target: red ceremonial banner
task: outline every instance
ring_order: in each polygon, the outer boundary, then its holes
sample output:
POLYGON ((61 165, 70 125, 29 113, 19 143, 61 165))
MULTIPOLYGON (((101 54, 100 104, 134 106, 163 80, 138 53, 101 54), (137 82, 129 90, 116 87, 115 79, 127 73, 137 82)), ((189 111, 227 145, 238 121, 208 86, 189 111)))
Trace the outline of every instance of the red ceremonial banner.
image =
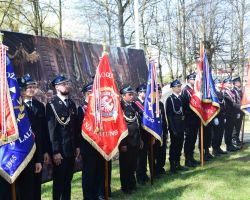
POLYGON ((211 72, 204 47, 202 47, 200 52, 200 56, 198 68, 196 77, 194 87, 190 101, 190 108, 198 115, 202 122, 205 126, 219 113, 220 109, 220 108, 216 94, 211 72))
POLYGON ((243 91, 243 95, 241 104, 241 108, 246 114, 250 114, 250 60, 249 58, 248 67, 248 76, 247 81, 244 87, 243 91))
POLYGON ((104 55, 101 59, 99 65, 97 69, 93 86, 92 92, 89 96, 88 105, 82 126, 82 135, 108 162, 116 154, 118 150, 118 146, 121 140, 126 137, 128 133, 126 124, 121 107, 119 94, 109 62, 108 55, 104 55))
POLYGON ((17 124, 12 103, 11 97, 10 96, 10 92, 16 92, 9 89, 7 81, 6 64, 6 53, 7 47, 0 43, 0 146, 14 141, 14 140, 18 139, 19 136, 18 131, 17 124))

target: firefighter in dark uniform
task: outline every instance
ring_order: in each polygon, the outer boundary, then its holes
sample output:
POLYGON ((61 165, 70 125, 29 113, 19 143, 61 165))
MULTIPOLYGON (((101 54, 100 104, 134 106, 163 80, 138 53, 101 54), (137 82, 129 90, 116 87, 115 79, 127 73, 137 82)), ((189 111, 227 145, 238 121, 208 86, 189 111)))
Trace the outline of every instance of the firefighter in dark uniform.
POLYGON ((196 73, 192 73, 187 76, 187 84, 182 91, 181 98, 182 96, 183 104, 183 110, 185 117, 185 136, 184 147, 185 161, 185 165, 188 167, 195 167, 200 164, 200 162, 194 159, 194 151, 200 124, 201 123, 199 118, 193 110, 191 110, 190 106, 189 106, 195 80, 196 76, 196 73))
MULTIPOLYGON (((96 149, 90 145, 88 141, 86 141, 81 135, 80 143, 80 147, 81 155, 83 163, 82 176, 82 183, 83 195, 85 200, 99 200, 104 199, 104 177, 105 161, 104 159, 96 149)), ((81 133, 82 124, 86 111, 88 103, 88 98, 92 90, 93 82, 91 82, 84 86, 82 91, 84 96, 84 100, 82 104, 78 107, 78 118, 79 132, 81 133)), ((109 170, 109 174, 111 178, 111 170, 109 170)), ((111 168, 111 165, 109 165, 109 168, 111 168)), ((110 187, 110 182, 109 184, 109 189, 110 187)))
POLYGON ((142 147, 142 143, 140 133, 140 129, 138 115, 139 115, 136 109, 133 101, 134 99, 134 95, 135 91, 129 86, 124 86, 120 91, 122 96, 121 105, 127 125, 128 131, 128 136, 122 140, 119 146, 119 154, 120 174, 121 188, 124 193, 127 194, 131 193, 134 190, 136 190, 136 182, 135 173, 137 164, 138 154, 139 149, 142 147))
MULTIPOLYGON (((236 109, 236 115, 235 128, 233 132, 232 141, 233 144, 237 146, 240 146, 241 142, 239 138, 241 128, 242 124, 242 120, 243 120, 244 113, 241 109, 236 109)), ((232 80, 234 85, 233 89, 233 93, 234 93, 236 98, 236 102, 238 106, 238 108, 240 108, 241 105, 242 95, 243 97, 242 90, 241 78, 238 76, 232 80)))
POLYGON ((41 199, 41 175, 43 158, 42 149, 42 137, 43 131, 47 131, 46 129, 47 125, 45 120, 45 109, 42 103, 33 98, 35 94, 37 87, 37 83, 33 80, 31 76, 27 74, 22 77, 18 79, 19 86, 21 90, 21 95, 23 99, 30 123, 33 132, 35 136, 36 151, 32 159, 17 179, 16 183, 17 187, 17 199, 24 200, 28 199, 32 200, 41 199))
POLYGON ((166 113, 168 121, 168 126, 170 134, 170 141, 171 141, 169 153, 170 168, 170 172, 173 173, 177 173, 177 170, 187 170, 187 168, 185 167, 180 165, 180 161, 181 153, 183 147, 184 135, 184 131, 185 125, 184 120, 183 105, 182 100, 180 95, 182 88, 181 90, 181 85, 182 85, 179 80, 174 80, 176 81, 171 82, 170 86, 174 92, 167 98, 166 103, 166 113))
POLYGON ((227 151, 233 152, 239 150, 239 148, 234 146, 232 143, 232 135, 235 123, 235 118, 236 120, 235 114, 237 109, 239 109, 237 104, 236 101, 236 97, 234 93, 232 91, 232 82, 230 77, 228 78, 226 78, 223 82, 224 84, 224 88, 223 92, 226 104, 226 115, 225 134, 225 143, 227 147, 227 151))
MULTIPOLYGON (((166 172, 164 168, 166 160, 166 156, 167 140, 167 131, 168 133, 167 127, 167 123, 166 114, 164 106, 164 105, 160 100, 159 105, 162 119, 162 144, 161 146, 160 141, 156 140, 154 146, 154 156, 155 160, 154 173, 157 178, 158 175, 165 174, 166 172)), ((161 85, 158 85, 159 97, 159 99, 161 99, 162 95, 162 90, 160 86, 161 85)))
MULTIPOLYGON (((149 180, 149 177, 147 175, 147 163, 149 143, 149 133, 140 126, 140 130, 141 138, 143 142, 143 148, 139 150, 138 160, 136 173, 137 183, 143 185, 149 180)), ((147 85, 144 83, 137 87, 136 91, 138 95, 134 102, 135 102, 135 107, 140 116, 140 123, 142 123, 141 121, 143 116, 144 106, 144 102, 146 93, 147 85)))
POLYGON ((217 116, 213 119, 212 126, 213 124, 212 139, 212 146, 213 150, 212 152, 214 156, 219 156, 222 154, 227 154, 227 152, 222 150, 221 147, 223 137, 225 130, 226 116, 225 118, 226 112, 226 107, 224 98, 223 94, 221 90, 221 80, 218 78, 217 78, 213 81, 215 82, 216 90, 216 95, 217 95, 220 106, 220 111, 217 116))
POLYGON ((63 75, 58 75, 51 83, 56 88, 57 94, 46 106, 46 115, 48 124, 50 139, 52 144, 53 164, 53 200, 58 200, 62 199, 66 200, 70 200, 71 192, 71 182, 73 175, 73 171, 75 159, 80 155, 80 150, 78 142, 79 140, 79 131, 77 122, 77 111, 75 103, 69 98, 70 88, 70 83, 68 79, 63 75))

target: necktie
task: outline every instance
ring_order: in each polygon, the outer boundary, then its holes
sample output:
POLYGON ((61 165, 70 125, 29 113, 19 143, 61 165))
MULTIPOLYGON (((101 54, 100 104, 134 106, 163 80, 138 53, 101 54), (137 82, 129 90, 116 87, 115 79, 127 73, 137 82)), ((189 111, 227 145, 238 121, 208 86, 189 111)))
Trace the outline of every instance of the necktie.
POLYGON ((29 105, 27 106, 31 108, 32 106, 32 101, 27 101, 26 104, 29 105))
POLYGON ((68 99, 63 100, 65 101, 65 104, 67 108, 68 106, 68 99))

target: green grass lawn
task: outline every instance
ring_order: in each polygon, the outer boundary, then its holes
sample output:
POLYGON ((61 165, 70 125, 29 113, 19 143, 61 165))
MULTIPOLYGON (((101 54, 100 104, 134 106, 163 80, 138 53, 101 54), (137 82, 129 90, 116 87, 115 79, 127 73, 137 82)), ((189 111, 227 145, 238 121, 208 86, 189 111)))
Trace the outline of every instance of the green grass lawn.
MULTIPOLYGON (((175 175, 171 175, 168 173, 160 178, 155 180, 153 187, 149 183, 144 186, 139 186, 137 191, 130 195, 125 195, 120 191, 119 170, 118 161, 113 162, 112 177, 112 200, 119 199, 134 200, 159 199, 170 200, 174 199, 181 200, 246 200, 250 199, 250 186, 249 188, 250 180, 250 145, 246 144, 243 151, 231 154, 218 158, 216 158, 212 161, 206 162, 204 167, 198 167, 192 170, 175 175)), ((83 199, 81 187, 81 173, 75 173, 72 185, 72 200, 78 200, 83 199)), ((52 193, 52 183, 50 182, 42 185, 42 199, 47 200, 51 199, 52 193)), ((169 170, 169 163, 167 160, 166 169, 169 170)))

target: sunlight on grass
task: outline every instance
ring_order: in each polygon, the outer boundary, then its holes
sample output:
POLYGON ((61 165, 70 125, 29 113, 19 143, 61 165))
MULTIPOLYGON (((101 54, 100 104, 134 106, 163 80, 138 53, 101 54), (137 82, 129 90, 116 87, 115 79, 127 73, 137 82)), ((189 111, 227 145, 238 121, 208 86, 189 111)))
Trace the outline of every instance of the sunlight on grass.
MULTIPOLYGON (((144 186, 138 186, 138 190, 131 195, 125 195, 120 191, 119 168, 118 161, 113 161, 112 178, 112 200, 126 200, 147 200, 151 199, 184 200, 244 200, 249 199, 250 187, 249 188, 250 178, 250 147, 248 143, 243 151, 227 155, 219 158, 215 158, 213 161, 207 162, 203 168, 199 167, 176 175, 171 175, 168 173, 160 178, 155 180, 153 187, 149 183, 144 186)), ((72 200, 82 199, 81 180, 81 172, 75 174, 72 183, 72 200)), ((42 189, 42 199, 47 200, 51 199, 52 189, 51 191, 52 184, 51 182, 43 184, 42 189)), ((169 166, 167 161, 166 168, 168 171, 169 166)))

